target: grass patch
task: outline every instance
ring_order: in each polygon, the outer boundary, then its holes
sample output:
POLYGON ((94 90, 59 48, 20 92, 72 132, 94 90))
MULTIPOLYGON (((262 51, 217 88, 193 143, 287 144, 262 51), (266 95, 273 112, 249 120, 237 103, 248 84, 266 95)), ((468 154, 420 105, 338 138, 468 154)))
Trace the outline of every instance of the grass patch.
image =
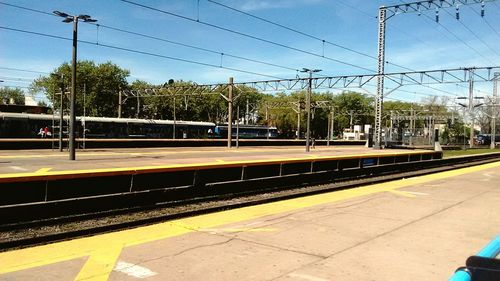
POLYGON ((443 158, 446 158, 458 156, 474 155, 476 154, 491 153, 495 153, 500 152, 500 149, 469 149, 465 150, 449 150, 443 151, 443 158))

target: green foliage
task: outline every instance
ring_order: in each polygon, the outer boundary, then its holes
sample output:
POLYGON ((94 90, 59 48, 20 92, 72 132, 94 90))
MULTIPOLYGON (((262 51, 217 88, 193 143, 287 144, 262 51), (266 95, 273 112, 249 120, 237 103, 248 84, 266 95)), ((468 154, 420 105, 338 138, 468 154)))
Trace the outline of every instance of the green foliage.
POLYGON ((12 98, 14 102, 14 103, 18 105, 24 105, 25 103, 25 97, 23 92, 21 89, 17 88, 2 87, 1 89, 0 87, 0 102, 9 104, 12 98))
MULTIPOLYGON (((110 62, 96 65, 93 61, 78 61, 77 66, 76 103, 76 115, 83 115, 85 105, 86 116, 102 116, 111 117, 117 116, 118 93, 120 89, 125 89, 129 86, 126 80, 129 74, 129 70, 125 70, 110 62)), ((65 92, 69 92, 71 85, 71 67, 69 63, 64 63, 47 76, 41 77, 35 80, 31 86, 31 91, 35 92, 42 91, 46 93, 48 98, 53 104, 55 108, 59 108, 61 87, 64 88, 65 92)), ((69 94, 65 94, 63 101, 65 108, 68 108, 68 100, 69 94)))
MULTIPOLYGON (((228 97, 228 88, 224 85, 212 93, 201 93, 193 92, 193 81, 167 81, 162 85, 155 85, 139 80, 129 84, 126 79, 130 72, 110 62, 99 64, 89 61, 79 61, 77 69, 76 102, 76 115, 83 115, 84 107, 87 116, 117 117, 119 90, 143 91, 147 89, 156 89, 149 95, 141 94, 138 100, 135 96, 122 97, 122 116, 132 118, 207 121, 219 124, 227 122, 228 103, 222 96, 228 97)), ((296 136, 296 131, 299 124, 303 137, 307 119, 306 105, 307 90, 288 93, 279 93, 271 95, 260 92, 256 89, 240 85, 234 88, 233 97, 233 120, 238 120, 237 111, 239 107, 239 121, 243 122, 248 107, 250 123, 265 124, 278 127, 282 136, 292 138, 296 136)), ((322 105, 311 110, 311 134, 317 138, 326 138, 330 116, 334 111, 334 136, 340 136, 345 129, 353 125, 374 124, 374 97, 353 91, 344 91, 338 94, 328 92, 318 93, 313 92, 311 98, 312 103, 323 101, 322 105)), ((61 88, 64 88, 63 103, 68 109, 68 100, 71 83, 71 66, 67 63, 63 63, 48 76, 43 76, 35 80, 31 86, 31 92, 44 92, 55 108, 59 108, 61 88)), ((389 125, 391 111, 424 110, 435 112, 447 112, 446 101, 431 96, 421 105, 397 101, 385 101, 384 106, 384 116, 385 126, 389 125)), ((463 136, 464 125, 457 122, 442 135, 448 139, 463 136)), ((24 101, 22 90, 8 95, 15 95, 16 102, 24 101)), ((2 97, 8 94, 2 93, 2 97)))

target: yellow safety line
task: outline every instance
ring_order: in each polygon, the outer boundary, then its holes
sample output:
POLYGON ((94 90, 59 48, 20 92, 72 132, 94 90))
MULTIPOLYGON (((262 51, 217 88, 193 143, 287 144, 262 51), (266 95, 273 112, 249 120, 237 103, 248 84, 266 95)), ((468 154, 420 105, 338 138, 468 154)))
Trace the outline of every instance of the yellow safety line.
MULTIPOLYGON (((108 168, 94 169, 71 170, 48 172, 42 176, 56 176, 73 175, 88 174, 121 172, 125 173, 129 172, 129 173, 156 169, 161 170, 181 168, 193 168, 198 167, 203 168, 216 167, 220 167, 232 165, 247 164, 265 164, 283 162, 296 162, 312 160, 334 160, 354 158, 385 157, 406 155, 415 154, 430 154, 435 152, 410 151, 412 152, 403 152, 376 154, 378 153, 359 154, 355 154, 335 156, 298 157, 290 158, 278 158, 250 160, 243 161, 239 160, 235 161, 225 161, 224 163, 216 162, 193 163, 181 164, 173 164, 153 166, 131 167, 108 168)), ((40 176, 40 174, 30 172, 26 173, 12 173, 0 174, 0 179, 8 179, 32 177, 40 176)))
MULTIPOLYGON (((178 151, 180 150, 172 151, 160 151, 138 152, 119 152, 121 151, 109 152, 96 153, 88 152, 90 153, 83 152, 79 153, 80 157, 91 156, 113 156, 130 155, 134 156, 141 155, 160 155, 183 154, 191 154, 189 153, 198 154, 201 152, 214 153, 219 153, 225 151, 225 147, 220 149, 202 150, 178 151)), ((49 154, 43 155, 39 154, 21 155, 0 155, 0 159, 30 158, 60 157, 66 158, 68 156, 66 154, 62 154, 49 154)), ((261 151, 284 151, 283 148, 263 148, 257 150, 261 151)), ((239 150, 231 150, 231 152, 246 153, 254 153, 254 150, 246 149, 241 149, 239 150)), ((302 150, 302 148, 287 148, 286 151, 293 151, 302 150)))
POLYGON ((273 232, 279 230, 276 228, 221 228, 217 229, 200 229, 200 231, 207 232, 225 232, 229 233, 238 232, 273 232))
POLYGON ((42 168, 40 169, 35 172, 36 174, 45 173, 51 170, 53 168, 42 168))
MULTIPOLYGON (((428 182, 493 168, 500 167, 500 162, 496 162, 482 165, 402 180, 316 195, 253 206, 165 222, 157 224, 84 238, 0 253, 0 274, 8 273, 56 263, 90 255, 89 264, 84 267, 93 270, 98 266, 94 260, 102 259, 101 266, 102 270, 98 280, 107 280, 109 274, 107 265, 114 264, 118 256, 117 249, 137 245, 181 235, 192 232, 201 231, 235 223, 287 212, 322 204, 335 202, 397 189, 414 185, 421 185, 428 182), (108 255, 103 254, 103 250, 113 252, 108 255)), ((86 269, 79 275, 87 276, 86 269)))
POLYGON ((102 245, 102 248, 92 253, 80 271, 75 280, 98 281, 106 281, 114 267, 116 262, 121 254, 122 248, 121 246, 112 246, 102 245))

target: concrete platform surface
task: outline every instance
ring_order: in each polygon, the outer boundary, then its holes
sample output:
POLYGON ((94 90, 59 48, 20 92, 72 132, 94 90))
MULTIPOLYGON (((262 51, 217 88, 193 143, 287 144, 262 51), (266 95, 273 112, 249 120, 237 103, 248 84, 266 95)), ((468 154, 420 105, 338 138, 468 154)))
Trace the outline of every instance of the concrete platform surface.
POLYGON ((312 148, 310 152, 306 152, 304 147, 289 146, 291 147, 245 147, 235 148, 215 147, 195 148, 191 147, 159 148, 115 149, 100 149, 78 150, 76 154, 77 160, 73 161, 68 160, 68 152, 62 152, 50 150, 6 150, 0 151, 0 176, 23 173, 35 173, 40 174, 57 171, 87 170, 98 169, 127 168, 145 167, 169 165, 202 164, 217 164, 235 161, 258 161, 265 160, 328 157, 338 157, 350 155, 385 154, 411 153, 411 150, 398 150, 394 149, 378 150, 361 146, 323 147, 312 148))
POLYGON ((0 253, 0 280, 292 280, 297 281, 350 280, 447 280, 456 268, 463 265, 467 257, 476 253, 500 232, 500 161, 479 166, 351 189, 176 220, 138 228, 36 247, 0 253))

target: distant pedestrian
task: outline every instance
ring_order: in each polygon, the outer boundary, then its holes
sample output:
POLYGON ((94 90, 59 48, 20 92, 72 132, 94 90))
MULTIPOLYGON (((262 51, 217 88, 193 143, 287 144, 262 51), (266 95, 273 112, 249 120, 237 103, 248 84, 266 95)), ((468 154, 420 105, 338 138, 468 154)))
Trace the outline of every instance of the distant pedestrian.
POLYGON ((43 128, 40 128, 38 134, 36 134, 40 136, 40 138, 44 138, 44 133, 45 135, 44 130, 43 128))
POLYGON ((44 137, 48 137, 50 134, 49 128, 47 127, 46 126, 43 130, 44 134, 44 137))

